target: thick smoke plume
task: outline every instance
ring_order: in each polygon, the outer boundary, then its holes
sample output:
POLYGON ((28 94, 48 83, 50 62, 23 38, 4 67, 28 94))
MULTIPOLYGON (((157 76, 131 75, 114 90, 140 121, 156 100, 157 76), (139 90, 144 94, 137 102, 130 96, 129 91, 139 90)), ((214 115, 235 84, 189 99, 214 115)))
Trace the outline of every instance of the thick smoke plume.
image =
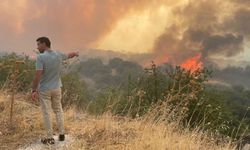
MULTIPOLYGON (((168 11, 160 11, 168 14, 168 17, 159 19, 166 19, 167 23, 162 31, 153 41, 153 45, 146 50, 152 52, 143 56, 138 60, 143 63, 153 60, 158 64, 168 62, 179 65, 186 66, 191 66, 185 63, 191 62, 200 66, 208 64, 218 57, 231 58, 245 51, 245 44, 248 43, 250 35, 250 2, 247 0, 158 0, 151 1, 147 0, 75 0, 68 1, 64 0, 1 0, 0 5, 0 32, 1 50, 18 50, 27 51, 28 49, 35 48, 35 39, 40 36, 49 36, 53 42, 54 47, 64 50, 94 48, 98 47, 98 43, 111 33, 119 22, 125 18, 129 18, 130 14, 134 14, 148 10, 148 16, 152 15, 154 10, 168 9, 168 11)), ((128 29, 124 29, 122 33, 117 35, 124 36, 127 30, 131 30, 131 25, 128 29)), ((138 37, 136 29, 133 36, 128 39, 135 40, 134 36, 138 37)), ((145 20, 150 21, 157 25, 160 20, 145 20)), ((154 27, 143 32, 151 33, 154 27)), ((142 35, 141 39, 145 39, 142 35)))
POLYGON ((33 45, 35 40, 39 36, 49 36, 57 48, 65 50, 66 49, 73 49, 77 48, 82 49, 92 46, 97 41, 108 33, 111 32, 113 27, 119 19, 123 18, 125 15, 134 11, 139 11, 149 3, 147 1, 139 0, 86 0, 33 0, 0 0, 0 33, 1 49, 6 50, 22 50, 33 45))
POLYGON ((165 32, 156 39, 153 49, 153 56, 162 62, 171 62, 175 64, 181 64, 191 58, 201 55, 201 58, 196 60, 205 63, 212 61, 214 57, 232 57, 237 55, 244 51, 244 44, 249 41, 250 29, 250 3, 246 0, 233 0, 229 1, 215 0, 203 0, 199 1, 195 0, 190 0, 184 5, 179 6, 173 9, 172 13, 176 20, 176 21, 166 28, 165 32))

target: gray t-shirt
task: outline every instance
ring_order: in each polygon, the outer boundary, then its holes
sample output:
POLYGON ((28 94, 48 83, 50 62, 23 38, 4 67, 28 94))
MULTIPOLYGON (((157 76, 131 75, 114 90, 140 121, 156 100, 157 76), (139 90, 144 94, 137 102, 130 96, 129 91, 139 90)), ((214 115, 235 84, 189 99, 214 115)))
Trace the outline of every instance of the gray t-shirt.
POLYGON ((62 85, 61 79, 60 77, 62 66, 62 61, 66 59, 67 59, 67 55, 58 51, 56 51, 50 50, 52 51, 46 50, 44 53, 38 54, 36 62, 36 70, 43 70, 43 73, 40 82, 39 87, 39 91, 40 91, 44 92, 48 90, 60 88, 62 85))

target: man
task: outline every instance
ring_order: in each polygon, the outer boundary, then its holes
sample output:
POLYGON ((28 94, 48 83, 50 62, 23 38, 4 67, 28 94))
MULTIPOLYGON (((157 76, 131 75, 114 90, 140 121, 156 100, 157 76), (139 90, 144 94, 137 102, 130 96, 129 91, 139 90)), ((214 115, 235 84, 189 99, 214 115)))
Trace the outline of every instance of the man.
POLYGON ((37 48, 41 54, 38 54, 36 62, 36 71, 35 76, 33 81, 32 94, 32 99, 34 100, 38 98, 40 102, 41 108, 43 115, 44 124, 47 134, 46 138, 41 139, 41 142, 45 144, 54 144, 55 142, 53 135, 52 123, 50 114, 51 106, 56 116, 57 125, 59 130, 59 141, 63 141, 65 140, 63 112, 62 108, 61 99, 61 90, 62 82, 61 84, 60 74, 62 65, 62 61, 69 58, 78 57, 78 52, 73 52, 66 55, 60 52, 51 49, 51 44, 50 40, 46 37, 41 37, 36 40, 37 42, 37 48))

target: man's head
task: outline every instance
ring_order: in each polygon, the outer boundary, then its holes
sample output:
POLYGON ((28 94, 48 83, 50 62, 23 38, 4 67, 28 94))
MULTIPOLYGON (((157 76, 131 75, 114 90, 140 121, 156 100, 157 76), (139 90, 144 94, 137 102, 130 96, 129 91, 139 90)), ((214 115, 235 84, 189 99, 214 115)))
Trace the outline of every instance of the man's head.
POLYGON ((36 40, 37 42, 37 48, 41 54, 42 53, 45 51, 45 50, 50 48, 51 47, 51 43, 49 39, 50 38, 44 37, 40 37, 36 40))

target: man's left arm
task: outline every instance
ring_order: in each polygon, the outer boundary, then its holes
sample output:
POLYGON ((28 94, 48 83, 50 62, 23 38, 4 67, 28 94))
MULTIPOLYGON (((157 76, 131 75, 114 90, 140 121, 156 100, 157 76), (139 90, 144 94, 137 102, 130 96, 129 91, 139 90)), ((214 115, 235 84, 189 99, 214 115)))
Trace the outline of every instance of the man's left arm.
POLYGON ((37 56, 36 65, 36 72, 33 80, 32 89, 32 99, 34 100, 38 98, 38 88, 40 81, 43 71, 44 68, 42 59, 40 55, 37 56))
POLYGON ((36 70, 35 76, 33 80, 33 84, 32 89, 33 92, 37 92, 38 86, 40 82, 41 77, 43 72, 43 70, 36 70))

